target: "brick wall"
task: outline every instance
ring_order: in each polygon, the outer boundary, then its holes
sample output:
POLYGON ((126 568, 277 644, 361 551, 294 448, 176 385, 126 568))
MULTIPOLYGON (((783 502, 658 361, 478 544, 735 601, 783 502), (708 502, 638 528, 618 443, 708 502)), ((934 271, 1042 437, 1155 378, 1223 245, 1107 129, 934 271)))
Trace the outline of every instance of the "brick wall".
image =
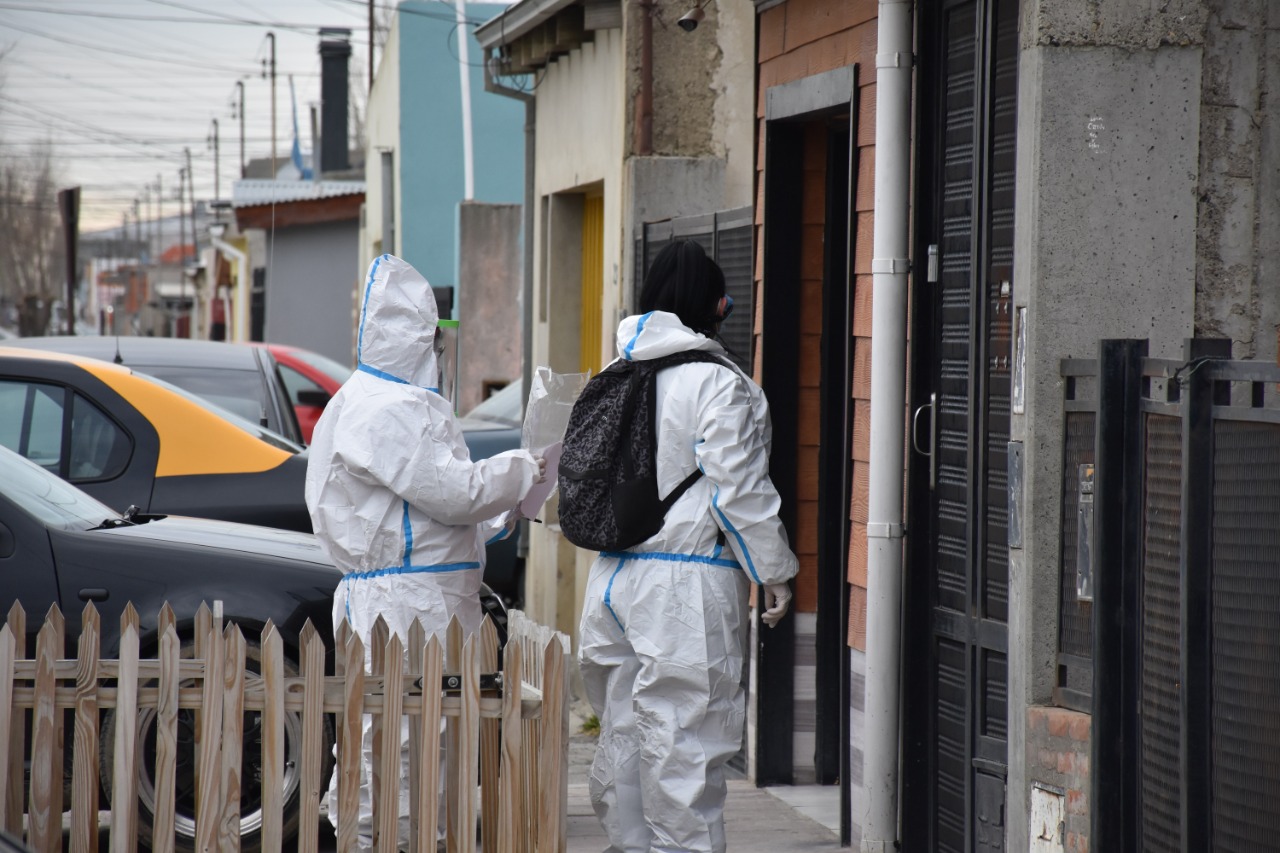
POLYGON ((1032 706, 1027 709, 1026 742, 1026 764, 1029 785, 1039 782, 1063 792, 1063 807, 1064 823, 1062 835, 1065 850, 1071 853, 1089 853, 1091 715, 1056 707, 1032 706))
MULTIPOLYGON (((857 64, 858 96, 855 214, 856 239, 854 265, 857 286, 854 294, 855 378, 850 392, 854 399, 853 447, 854 487, 849 516, 852 527, 848 574, 852 589, 848 643, 859 650, 865 650, 866 594, 866 537, 869 440, 872 221, 874 178, 876 2, 872 0, 791 0, 762 12, 758 21, 756 265, 757 288, 768 286, 762 281, 764 130, 765 92, 771 87, 852 64, 857 64)), ((797 548, 802 568, 796 583, 796 609, 800 612, 816 611, 816 545, 804 541, 817 527, 817 436, 806 429, 805 406, 818 410, 816 357, 820 334, 825 162, 825 135, 816 127, 806 136, 803 240, 801 352, 796 357, 801 385, 801 426, 797 459, 797 548)), ((756 316, 757 335, 763 318, 756 316)))

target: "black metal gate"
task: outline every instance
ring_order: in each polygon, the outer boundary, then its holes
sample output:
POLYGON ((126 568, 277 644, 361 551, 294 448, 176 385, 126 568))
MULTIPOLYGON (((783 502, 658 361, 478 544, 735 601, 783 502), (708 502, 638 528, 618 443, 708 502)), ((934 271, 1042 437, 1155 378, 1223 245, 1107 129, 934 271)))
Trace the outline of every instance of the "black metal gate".
POLYGON ((921 47, 922 112, 919 172, 922 176, 919 259, 915 278, 912 384, 914 403, 907 611, 906 747, 904 849, 965 852, 1003 849, 1007 735, 1008 508, 1006 484, 1010 410, 1012 276, 1018 10, 1017 0, 951 0, 922 12, 921 47))
POLYGON ((1230 341, 1190 341, 1182 361, 1145 358, 1146 341, 1103 341, 1097 364, 1097 427, 1091 564, 1062 567, 1078 592, 1085 587, 1080 573, 1090 575, 1093 591, 1093 848, 1162 851, 1228 851, 1276 849, 1280 835, 1280 628, 1280 370, 1275 364, 1229 361, 1230 341))

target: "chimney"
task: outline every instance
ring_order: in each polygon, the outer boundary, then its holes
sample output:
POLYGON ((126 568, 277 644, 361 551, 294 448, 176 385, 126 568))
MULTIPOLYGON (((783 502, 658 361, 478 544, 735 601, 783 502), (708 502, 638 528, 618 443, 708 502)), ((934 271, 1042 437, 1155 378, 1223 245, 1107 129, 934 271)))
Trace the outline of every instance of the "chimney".
POLYGON ((352 52, 350 44, 351 29, 325 28, 320 30, 321 82, 321 124, 319 166, 317 174, 349 170, 348 117, 348 89, 349 83, 348 62, 352 52))

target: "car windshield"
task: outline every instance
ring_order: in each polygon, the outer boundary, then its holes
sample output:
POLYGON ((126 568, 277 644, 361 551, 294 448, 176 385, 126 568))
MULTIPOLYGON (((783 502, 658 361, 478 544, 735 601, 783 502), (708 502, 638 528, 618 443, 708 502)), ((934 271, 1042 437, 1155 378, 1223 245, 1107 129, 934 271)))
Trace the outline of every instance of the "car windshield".
POLYGON ((327 376, 340 385, 346 382, 353 373, 353 369, 323 355, 306 350, 298 349, 289 349, 289 354, 294 358, 303 363, 308 365, 327 376))
POLYGON ((303 450, 302 446, 271 430, 245 419, 239 415, 169 382, 151 375, 134 371, 136 375, 167 389, 265 442, 285 451, 296 454, 303 450))
POLYGON ((15 504, 49 525, 71 530, 83 530, 99 526, 108 520, 120 519, 121 515, 40 466, 5 448, 0 447, 0 492, 15 504))
POLYGON ((517 380, 512 382, 480 403, 468 412, 461 420, 465 421, 480 422, 507 427, 518 427, 522 424, 521 407, 522 403, 521 382, 517 380))

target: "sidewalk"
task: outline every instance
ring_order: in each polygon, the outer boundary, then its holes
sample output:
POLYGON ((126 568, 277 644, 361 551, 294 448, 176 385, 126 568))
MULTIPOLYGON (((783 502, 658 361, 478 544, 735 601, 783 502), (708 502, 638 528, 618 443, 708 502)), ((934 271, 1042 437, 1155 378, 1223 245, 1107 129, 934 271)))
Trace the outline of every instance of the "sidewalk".
MULTIPOLYGON (((732 853, 801 853, 808 851, 840 851, 838 833, 794 809, 780 798, 746 780, 729 780, 725 817, 727 848, 732 853)), ((595 737, 580 733, 581 719, 575 713, 572 717, 569 757, 568 853, 601 853, 608 848, 608 842, 593 812, 587 789, 587 774, 594 755, 595 737)), ((796 799, 791 794, 811 791, 807 788, 786 789, 787 799, 796 799)), ((833 789, 814 789, 825 798, 833 789)))

